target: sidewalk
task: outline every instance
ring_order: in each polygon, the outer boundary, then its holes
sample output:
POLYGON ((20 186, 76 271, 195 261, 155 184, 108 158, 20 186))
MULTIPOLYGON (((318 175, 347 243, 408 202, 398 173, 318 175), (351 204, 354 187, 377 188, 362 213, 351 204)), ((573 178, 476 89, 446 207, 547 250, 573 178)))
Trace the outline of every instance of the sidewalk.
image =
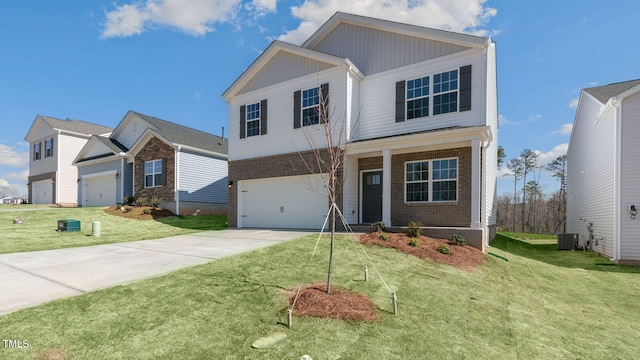
POLYGON ((153 240, 65 249, 20 253, 4 254, 0 256, 0 315, 45 303, 53 300, 82 294, 92 291, 167 273, 179 269, 204 263, 217 259, 269 246, 306 235, 311 232, 252 229, 229 229, 220 231, 212 231, 153 240))

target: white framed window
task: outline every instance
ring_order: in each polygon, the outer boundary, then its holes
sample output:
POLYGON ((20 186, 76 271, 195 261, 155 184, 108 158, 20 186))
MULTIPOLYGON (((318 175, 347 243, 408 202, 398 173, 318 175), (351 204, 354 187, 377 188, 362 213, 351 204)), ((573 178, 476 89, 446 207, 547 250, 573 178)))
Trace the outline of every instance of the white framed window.
POLYGON ((435 115, 458 111, 458 69, 433 75, 433 115, 435 115))
POLYGON ((444 202, 457 201, 458 169, 458 158, 450 158, 446 159, 439 159, 405 162, 405 202, 409 203, 428 202, 444 202))
POLYGON ((246 128, 246 137, 248 137, 260 135, 260 124, 261 114, 260 103, 253 103, 255 104, 250 104, 246 106, 246 120, 245 124, 246 128))
POLYGON ((429 89, 430 85, 429 76, 418 78, 419 79, 408 80, 406 86, 407 116, 407 120, 417 118, 429 116, 429 96, 430 92, 429 89))
POLYGON ((41 143, 35 143, 33 147, 33 161, 41 159, 41 143))
POLYGON ((319 86, 308 90, 303 90, 301 96, 302 105, 301 109, 302 113, 302 125, 305 126, 319 124, 319 109, 320 103, 319 86))
POLYGON ((158 160, 146 161, 145 164, 145 187, 155 187, 164 185, 164 176, 163 161, 159 159, 158 160))
POLYGON ((53 155, 53 138, 45 140, 45 144, 44 155, 45 158, 54 156, 53 155))

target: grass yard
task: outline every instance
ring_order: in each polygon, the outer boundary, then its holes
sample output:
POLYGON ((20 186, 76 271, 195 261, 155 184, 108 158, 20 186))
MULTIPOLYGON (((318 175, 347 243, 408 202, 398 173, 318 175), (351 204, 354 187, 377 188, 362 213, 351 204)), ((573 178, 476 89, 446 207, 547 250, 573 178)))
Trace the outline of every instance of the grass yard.
POLYGON ((286 295, 300 284, 326 280, 328 241, 322 240, 312 264, 309 259, 316 237, 311 236, 245 254, 182 270, 163 276, 54 302, 0 317, 0 338, 28 340, 28 348, 0 348, 0 358, 21 359, 42 358, 54 354, 76 359, 298 359, 305 353, 316 359, 636 359, 640 342, 640 269, 608 264, 608 260, 577 251, 558 251, 545 245, 533 245, 499 235, 488 251, 503 258, 488 256, 485 264, 473 272, 419 259, 388 248, 365 247, 392 291, 397 292, 399 316, 392 315, 391 295, 355 242, 343 236, 338 238, 335 249, 333 284, 369 296, 380 312, 380 320, 370 323, 350 322, 293 316, 293 329, 286 328, 286 295), (250 346, 256 339, 275 333, 286 333, 286 338, 268 349, 254 349, 250 346), (363 282, 363 269, 366 264, 370 270, 370 282, 363 282))
POLYGON ((557 244, 557 236, 553 234, 538 234, 528 233, 506 232, 501 232, 502 235, 511 238, 523 241, 532 244, 557 244))
POLYGON ((102 208, 49 208, 45 206, 35 206, 21 205, 16 207, 6 206, 0 207, 0 253, 9 253, 53 249, 134 241, 159 238, 196 232, 206 230, 216 230, 226 228, 226 217, 214 216, 202 216, 170 217, 153 220, 135 220, 107 214, 102 208), (81 220, 81 231, 61 233, 57 231, 57 220, 81 220), (101 222, 101 237, 91 236, 93 220, 101 222), (22 218, 23 224, 12 223, 15 218, 22 218))

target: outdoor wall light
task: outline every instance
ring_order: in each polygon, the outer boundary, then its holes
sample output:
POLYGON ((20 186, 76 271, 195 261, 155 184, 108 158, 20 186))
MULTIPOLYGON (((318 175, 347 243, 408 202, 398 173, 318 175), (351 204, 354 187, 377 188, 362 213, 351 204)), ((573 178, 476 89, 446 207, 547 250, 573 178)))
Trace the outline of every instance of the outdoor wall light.
POLYGON ((77 182, 78 184, 81 180, 79 177, 77 180, 77 182))
POLYGON ((51 183, 55 183, 55 178, 52 178, 51 181, 51 183))
POLYGON ((118 179, 120 175, 119 172, 116 172, 115 175, 115 179, 118 179))
POLYGON ((228 183, 228 187, 230 190, 233 186, 233 181, 229 181, 228 183))
POLYGON ((637 210, 635 205, 630 205, 629 210, 631 218, 631 219, 635 219, 635 218, 637 214, 637 210))

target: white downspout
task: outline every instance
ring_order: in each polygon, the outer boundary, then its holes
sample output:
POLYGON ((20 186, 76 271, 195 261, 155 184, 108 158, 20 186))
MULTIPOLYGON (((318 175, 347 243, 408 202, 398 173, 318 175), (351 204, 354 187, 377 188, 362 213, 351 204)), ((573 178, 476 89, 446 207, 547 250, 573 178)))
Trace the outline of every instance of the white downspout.
POLYGON ((180 187, 179 180, 179 173, 180 165, 179 167, 180 161, 180 152, 181 148, 179 145, 175 151, 175 154, 174 159, 175 157, 174 172, 174 185, 175 183, 174 195, 176 206, 176 215, 180 215, 180 200, 179 191, 180 187))
POLYGON ((120 182, 120 193, 119 191, 120 203, 123 204, 124 202, 124 177, 125 179, 124 172, 124 164, 125 158, 121 156, 120 174, 119 178, 120 182))
POLYGON ((614 209, 614 218, 613 241, 613 261, 620 260, 621 256, 620 245, 621 221, 620 217, 621 213, 620 209, 621 203, 621 178, 621 146, 622 126, 621 122, 622 110, 622 106, 621 102, 615 101, 613 103, 615 111, 615 121, 614 130, 615 134, 614 141, 614 209))

